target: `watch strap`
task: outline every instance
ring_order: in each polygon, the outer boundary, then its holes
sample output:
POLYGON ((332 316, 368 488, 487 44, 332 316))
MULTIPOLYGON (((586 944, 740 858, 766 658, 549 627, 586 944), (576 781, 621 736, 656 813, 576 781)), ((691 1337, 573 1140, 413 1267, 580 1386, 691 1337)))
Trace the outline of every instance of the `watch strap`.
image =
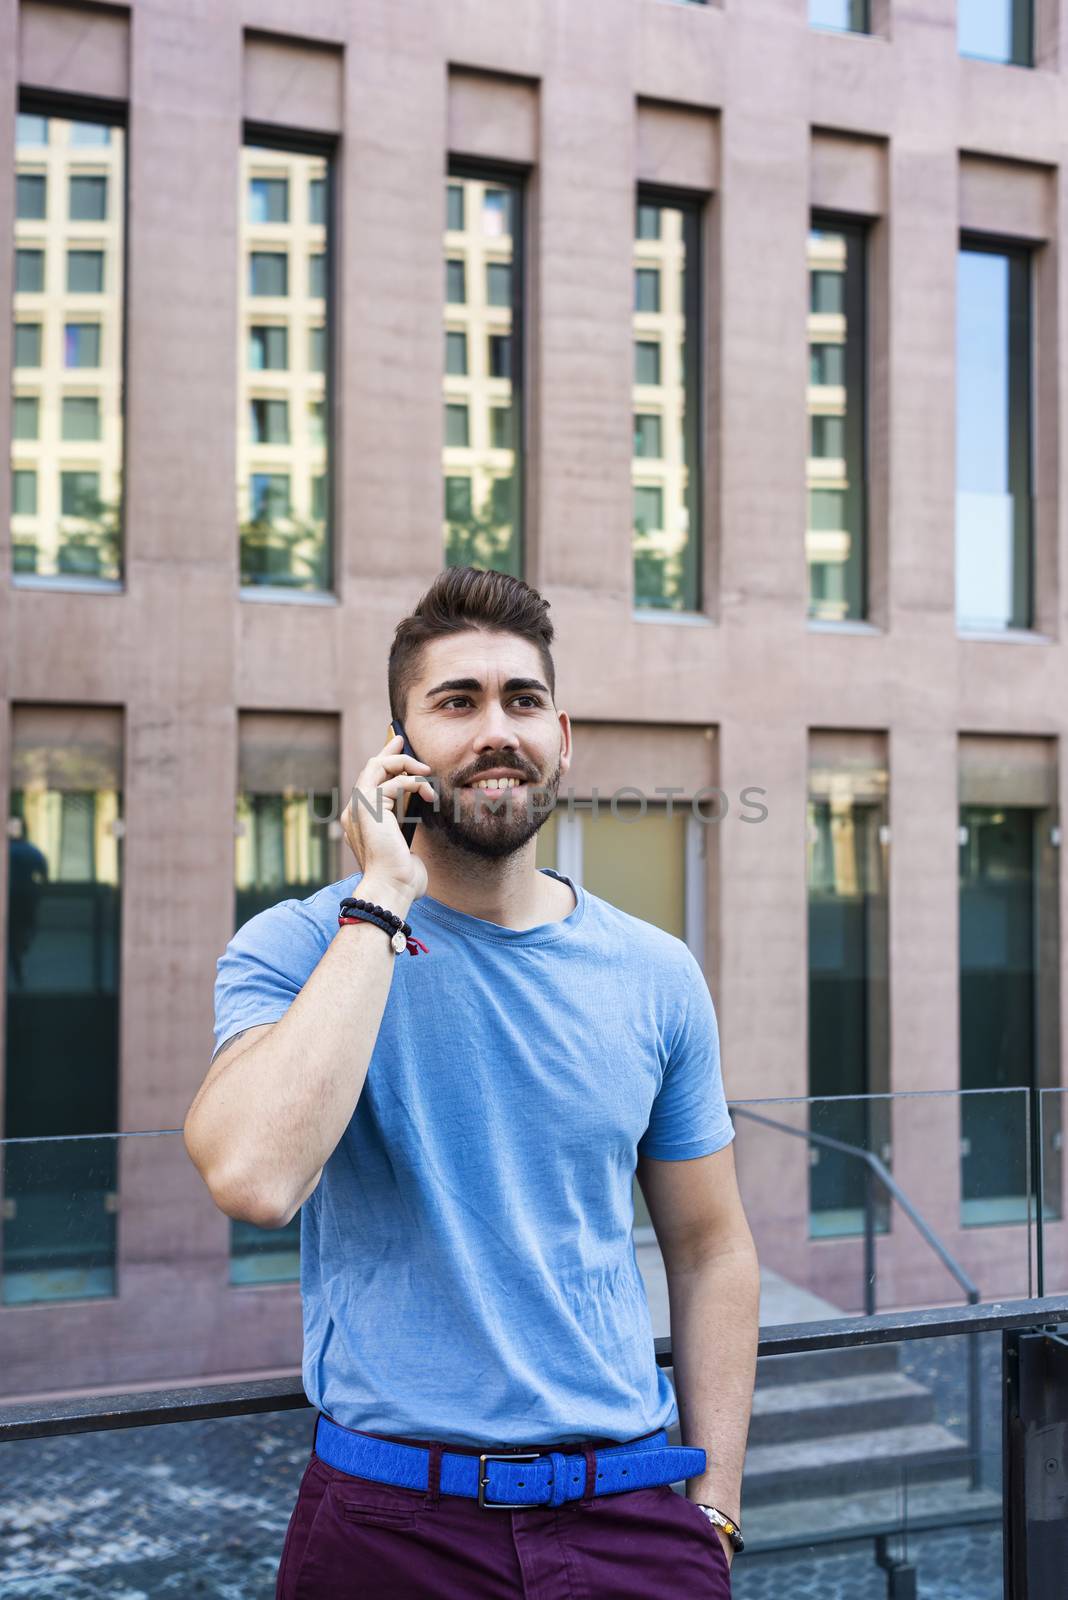
POLYGON ((744 1549, 744 1541, 739 1524, 716 1508, 697 1501, 698 1506, 715 1526, 726 1534, 735 1553, 744 1549))

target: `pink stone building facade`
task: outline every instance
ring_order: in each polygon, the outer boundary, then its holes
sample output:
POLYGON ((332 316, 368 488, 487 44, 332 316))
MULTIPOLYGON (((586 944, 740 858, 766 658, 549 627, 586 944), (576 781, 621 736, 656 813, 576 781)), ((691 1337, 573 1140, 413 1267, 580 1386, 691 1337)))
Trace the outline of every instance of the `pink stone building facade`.
MULTIPOLYGON (((542 856, 622 904, 647 904, 700 955, 718 1012, 726 1090, 733 1103, 816 1093, 810 1048, 812 873, 819 818, 875 808, 863 1059, 854 1091, 928 1096, 894 1104, 884 1150, 896 1180, 989 1297, 1027 1294, 1034 1241, 1024 1211, 967 1211, 959 1088, 1020 1086, 1006 1113, 1015 1158, 1027 1155, 1026 1088, 1057 1089, 1067 1017, 1058 932, 1068 913, 1058 862, 1058 797, 1068 781, 1068 490, 1065 477, 1064 136, 1068 75, 1057 0, 1039 0, 1033 67, 963 57, 949 0, 875 1, 869 34, 811 27, 805 0, 432 2, 135 0, 129 8, 6 0, 0 8, 0 217, 16 229, 16 105, 59 118, 123 107, 126 129, 122 556, 116 578, 12 571, 0 585, 0 768, 7 793, 21 787, 18 748, 100 747, 98 789, 121 789, 121 911, 115 950, 114 1120, 107 1131, 177 1130, 208 1066, 215 962, 234 930, 236 793, 265 731, 315 725, 344 789, 387 733, 385 662, 393 630, 443 564, 443 213, 450 161, 518 183, 523 205, 521 356, 521 571, 553 604, 558 695, 575 726, 574 793, 719 789, 727 815, 654 835, 667 866, 628 902, 621 842, 559 826, 542 856), (330 585, 323 591, 242 582, 237 524, 242 148, 266 135, 330 152, 333 194, 329 335, 330 585), (1030 613, 1001 627, 961 626, 958 331, 961 237, 1027 252, 1030 613), (635 590, 635 205, 641 196, 694 206, 700 222, 700 320, 687 326, 699 404, 689 517, 693 603, 642 606, 635 590), (843 385, 812 382, 812 231, 853 220, 864 227, 863 527, 864 582, 860 616, 813 614, 812 420, 843 385), (1026 1049, 985 1085, 962 1073, 961 851, 962 807, 1027 811, 1034 826, 1025 1002, 1035 1024, 1026 1049), (745 818, 745 790, 761 789, 765 819, 745 818)), ((174 1134, 122 1141, 107 1190, 113 1276, 105 1293, 0 1304, 0 1388, 7 1397, 294 1368, 301 1352, 296 1284, 232 1280, 232 1235, 174 1134)), ((737 1169, 763 1260, 850 1311, 861 1308, 858 1230, 812 1231, 810 1145, 739 1119, 737 1169)), ((952 1303, 959 1290, 897 1212, 879 1245, 880 1305, 952 1303)), ((55 1079, 33 1058, 43 1117, 78 1083, 76 1036, 55 1079)), ((1068 1242, 1058 1220, 1046 1228, 1046 1289, 1068 1288, 1068 1242)), ((1064 1213, 1054 1096, 1046 1095, 1047 1199, 1064 1213)), ((994 1142, 970 1199, 1011 1199, 994 1142)), ((10 1033, 2 1132, 19 1097, 10 1033)), ((0 252, 0 295, 17 295, 8 251, 0 252)), ((805 1107, 765 1110, 806 1129, 805 1107)), ((326 758, 307 787, 330 788, 326 758)))

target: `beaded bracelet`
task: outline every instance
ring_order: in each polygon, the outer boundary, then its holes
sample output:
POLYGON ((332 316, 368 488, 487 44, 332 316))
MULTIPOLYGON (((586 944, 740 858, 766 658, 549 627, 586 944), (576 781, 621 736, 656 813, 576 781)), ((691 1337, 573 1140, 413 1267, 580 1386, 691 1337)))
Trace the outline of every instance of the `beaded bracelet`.
POLYGON ((367 920, 380 927, 390 938, 391 946, 396 954, 403 948, 412 956, 420 952, 429 953, 427 947, 413 935, 410 924, 401 920, 395 913, 373 903, 349 897, 342 900, 338 918, 338 926, 367 920))
POLYGON ((352 897, 347 897, 340 902, 339 910, 342 915, 346 915, 352 910, 360 910, 373 912, 377 916, 393 924, 395 928, 404 932, 407 937, 412 931, 410 924, 403 920, 394 913, 378 905, 365 900, 352 897))

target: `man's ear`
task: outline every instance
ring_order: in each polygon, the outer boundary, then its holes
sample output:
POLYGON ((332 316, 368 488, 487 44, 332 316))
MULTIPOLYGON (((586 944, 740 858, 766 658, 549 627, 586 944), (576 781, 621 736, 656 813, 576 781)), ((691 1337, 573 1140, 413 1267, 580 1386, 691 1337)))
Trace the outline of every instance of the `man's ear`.
POLYGON ((571 726, 569 717, 566 712, 559 712, 562 737, 560 760, 561 775, 566 774, 570 767, 572 757, 571 726))

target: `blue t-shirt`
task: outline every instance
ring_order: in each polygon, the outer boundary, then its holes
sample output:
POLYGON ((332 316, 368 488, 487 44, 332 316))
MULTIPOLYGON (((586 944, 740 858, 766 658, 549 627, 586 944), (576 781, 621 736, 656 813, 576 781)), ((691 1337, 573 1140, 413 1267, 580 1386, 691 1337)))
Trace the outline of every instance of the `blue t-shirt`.
MULTIPOLYGON (((648 1304, 633 1245, 633 1180, 638 1152, 663 1160, 692 1159, 720 1149, 735 1136, 722 1087, 716 1015, 701 968, 683 941, 552 873, 576 892, 577 904, 566 918, 518 931, 463 913, 427 895, 413 902, 406 919, 429 951, 397 956, 381 1026, 355 1112, 300 1213, 304 1388, 311 1404, 353 1430, 466 1444, 532 1444, 596 1437, 625 1440, 671 1425, 679 1417, 670 1380, 656 1362, 648 1304)), ((336 935, 339 900, 358 891, 359 872, 300 901, 291 898, 254 916, 236 933, 217 963, 215 1045, 237 1032, 282 1017, 336 935)))

